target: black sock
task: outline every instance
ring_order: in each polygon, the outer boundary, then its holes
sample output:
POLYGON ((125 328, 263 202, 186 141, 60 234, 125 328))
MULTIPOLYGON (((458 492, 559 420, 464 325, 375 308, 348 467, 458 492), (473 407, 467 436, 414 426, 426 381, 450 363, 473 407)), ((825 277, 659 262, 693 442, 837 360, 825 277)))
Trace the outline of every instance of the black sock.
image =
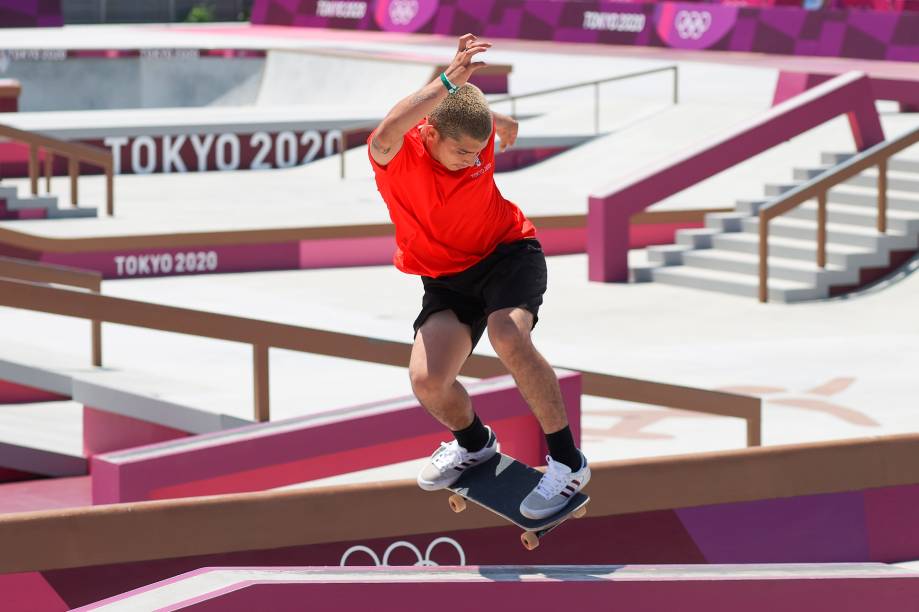
POLYGON ((575 445, 573 439, 569 426, 564 427, 566 428, 551 434, 546 434, 546 438, 550 456, 556 461, 568 466, 573 471, 577 471, 581 469, 582 465, 582 457, 580 452, 575 445))
POLYGON ((471 425, 461 430, 452 432, 460 446, 470 452, 476 452, 485 447, 489 440, 489 432, 480 420, 477 414, 474 414, 474 419, 471 425))

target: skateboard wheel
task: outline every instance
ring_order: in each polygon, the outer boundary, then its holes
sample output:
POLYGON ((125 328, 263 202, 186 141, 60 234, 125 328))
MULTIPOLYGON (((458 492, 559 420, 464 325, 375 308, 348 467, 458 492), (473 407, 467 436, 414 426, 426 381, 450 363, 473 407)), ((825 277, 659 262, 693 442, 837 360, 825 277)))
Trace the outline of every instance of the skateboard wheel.
POLYGON ((587 512, 587 508, 586 505, 578 509, 572 513, 573 518, 579 519, 585 516, 587 512))
POLYGON ((539 538, 535 533, 527 531, 521 534, 521 541, 523 545, 526 549, 531 551, 535 549, 539 546, 539 538))
POLYGON ((455 494, 450 496, 449 502, 450 507, 453 512, 458 513, 463 512, 466 508, 466 501, 460 496, 455 494))

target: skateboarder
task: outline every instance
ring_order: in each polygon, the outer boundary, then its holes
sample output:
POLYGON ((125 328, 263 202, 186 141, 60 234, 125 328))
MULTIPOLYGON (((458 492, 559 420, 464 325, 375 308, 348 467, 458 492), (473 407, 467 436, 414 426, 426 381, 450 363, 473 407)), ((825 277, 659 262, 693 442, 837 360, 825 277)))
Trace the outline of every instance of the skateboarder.
POLYGON ((475 415, 467 392, 455 377, 486 329, 494 350, 511 373, 545 433, 549 449, 548 470, 533 490, 521 503, 520 512, 533 520, 547 517, 565 506, 570 496, 584 487, 591 476, 585 456, 575 447, 555 372, 532 344, 530 333, 536 323, 547 280, 545 259, 533 225, 514 204, 503 198, 494 181, 494 139, 500 138, 502 150, 516 141, 518 125, 514 119, 491 111, 482 92, 466 81, 485 63, 475 59, 492 45, 469 33, 460 38, 457 53, 444 73, 423 88, 397 103, 368 138, 368 149, 377 184, 395 226, 397 248, 393 263, 403 272, 421 276, 424 291, 421 311, 414 324, 415 338, 409 366, 412 390, 422 405, 455 435, 453 442, 441 444, 418 475, 418 485, 427 490, 443 489, 457 480, 463 471, 491 458, 497 452, 496 434, 475 415))

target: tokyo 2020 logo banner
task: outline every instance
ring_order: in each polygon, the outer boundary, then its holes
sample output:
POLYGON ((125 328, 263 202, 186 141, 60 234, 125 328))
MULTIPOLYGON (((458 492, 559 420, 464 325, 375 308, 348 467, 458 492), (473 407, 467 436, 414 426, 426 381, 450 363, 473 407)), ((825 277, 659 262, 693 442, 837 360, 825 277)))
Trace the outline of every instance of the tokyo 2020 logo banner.
POLYGON ((385 31, 413 33, 418 31, 430 22, 437 12, 439 7, 439 0, 377 0, 374 15, 377 25, 385 31))
POLYGON ((696 3, 668 3, 658 7, 656 22, 657 34, 664 43, 672 48, 696 50, 709 48, 721 41, 733 30, 736 23, 739 9, 735 7, 696 3))

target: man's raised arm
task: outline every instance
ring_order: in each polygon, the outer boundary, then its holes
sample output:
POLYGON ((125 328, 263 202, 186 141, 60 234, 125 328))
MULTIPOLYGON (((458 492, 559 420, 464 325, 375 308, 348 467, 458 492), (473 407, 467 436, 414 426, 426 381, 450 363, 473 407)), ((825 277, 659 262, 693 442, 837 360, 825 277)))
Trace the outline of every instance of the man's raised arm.
POLYGON ((370 154, 377 163, 384 166, 392 160, 401 148, 404 135, 435 108, 440 101, 448 94, 448 85, 459 87, 467 82, 475 70, 484 66, 484 62, 472 62, 474 56, 487 50, 492 44, 481 40, 472 34, 466 34, 459 39, 457 53, 444 73, 447 83, 438 77, 421 89, 396 104, 377 127, 370 142, 370 154))

